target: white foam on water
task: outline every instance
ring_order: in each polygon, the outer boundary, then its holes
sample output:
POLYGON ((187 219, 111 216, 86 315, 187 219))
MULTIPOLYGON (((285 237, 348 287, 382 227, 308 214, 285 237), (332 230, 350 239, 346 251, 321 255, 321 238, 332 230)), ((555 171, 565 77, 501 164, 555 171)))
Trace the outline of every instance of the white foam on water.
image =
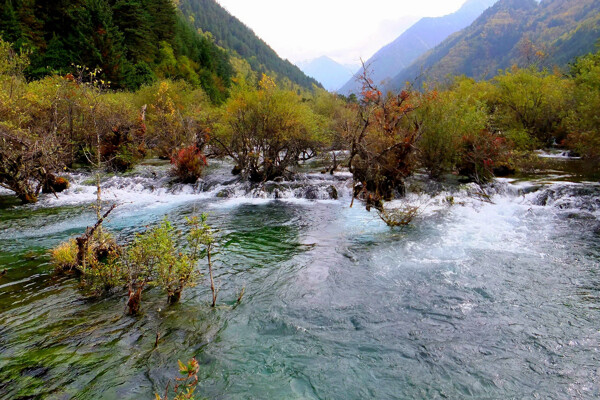
MULTIPOLYGON (((225 198, 229 201, 216 203, 228 207, 238 204, 260 204, 276 200, 299 204, 310 204, 315 201, 322 201, 336 202, 332 198, 334 194, 342 198, 350 196, 350 190, 346 181, 339 177, 334 179, 318 175, 306 175, 302 179, 277 183, 269 182, 263 185, 253 185, 241 182, 226 184, 217 183, 210 187, 205 181, 201 180, 196 184, 173 184, 168 177, 126 176, 115 176, 101 181, 102 201, 116 203, 124 206, 149 207, 165 204, 175 204, 206 199, 225 198)), ((51 207, 70 206, 96 202, 96 186, 92 184, 90 175, 73 174, 68 177, 71 182, 70 188, 59 194, 42 194, 38 203, 31 207, 51 207)))
POLYGON ((536 150, 535 153, 539 156, 537 157, 546 158, 574 160, 578 160, 582 158, 578 156, 572 156, 570 151, 558 151, 550 152, 542 150, 536 150))
MULTIPOLYGON (((555 233, 557 217, 566 212, 581 215, 592 215, 600 221, 600 185, 557 182, 542 185, 538 182, 518 182, 507 180, 498 180, 492 186, 484 187, 485 196, 481 195, 479 186, 466 184, 458 192, 443 192, 428 199, 426 195, 412 194, 403 199, 385 204, 391 208, 425 204, 421 214, 415 218, 413 224, 430 232, 423 236, 410 234, 393 245, 385 245, 372 255, 374 265, 382 266, 379 273, 384 275, 408 268, 436 268, 449 279, 457 270, 471 269, 470 257, 472 253, 507 252, 519 257, 528 256, 543 259, 548 256, 539 244, 548 243, 555 233), (451 196, 453 200, 451 205, 447 199, 451 196)), ((381 221, 380 226, 387 228, 381 221)))

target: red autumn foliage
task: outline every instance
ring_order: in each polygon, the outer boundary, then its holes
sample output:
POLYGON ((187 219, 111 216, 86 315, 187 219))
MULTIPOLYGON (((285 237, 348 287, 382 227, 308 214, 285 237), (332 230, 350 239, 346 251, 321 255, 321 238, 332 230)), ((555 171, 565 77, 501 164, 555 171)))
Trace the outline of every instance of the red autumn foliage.
POLYGON ((466 136, 462 138, 462 145, 461 160, 459 164, 459 169, 460 173, 469 177, 478 183, 484 183, 490 180, 494 177, 494 169, 506 164, 508 160, 509 150, 505 139, 495 135, 487 131, 481 131, 478 135, 466 136))
POLYGON ((202 151, 195 145, 191 145, 175 152, 171 159, 171 164, 173 165, 172 174, 178 178, 183 183, 195 183, 202 174, 203 169, 207 164, 206 158, 202 151))
POLYGON ((420 134, 420 123, 411 115, 419 107, 420 96, 408 90, 404 90, 394 95, 390 93, 383 95, 368 76, 367 69, 363 66, 363 73, 360 78, 363 88, 357 112, 358 116, 356 127, 347 133, 351 151, 348 166, 353 175, 355 186, 355 194, 365 197, 367 206, 382 207, 382 202, 390 200, 398 194, 402 195, 405 190, 404 180, 412 174, 415 166, 415 144, 420 134))

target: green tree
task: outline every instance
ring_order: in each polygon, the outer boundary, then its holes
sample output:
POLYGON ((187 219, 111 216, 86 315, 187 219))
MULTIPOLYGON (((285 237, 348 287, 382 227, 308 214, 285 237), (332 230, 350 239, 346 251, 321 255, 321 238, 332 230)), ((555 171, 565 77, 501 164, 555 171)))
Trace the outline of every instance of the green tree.
POLYGON ((487 128, 488 116, 485 104, 477 98, 478 85, 472 80, 464 79, 456 82, 454 86, 448 90, 437 93, 427 101, 423 102, 422 107, 417 112, 417 117, 421 124, 421 135, 417 143, 419 161, 427 170, 430 176, 435 178, 439 177, 444 173, 452 171, 455 167, 460 155, 461 144, 463 139, 487 128))
POLYGON ((12 0, 5 0, 0 3, 0 35, 5 41, 15 43, 22 41, 23 32, 16 12, 14 8, 12 0))
POLYGON ((297 94, 277 88, 273 80, 264 75, 258 90, 252 89, 245 85, 241 85, 233 97, 227 102, 215 139, 234 160, 236 164, 236 171, 246 178, 254 182, 261 182, 292 174, 291 170, 303 154, 313 154, 318 151, 324 140, 321 121, 301 99, 297 94))
POLYGON ((52 38, 48 44, 46 51, 43 58, 43 63, 44 67, 42 69, 43 72, 55 72, 61 74, 66 73, 70 68, 69 60, 72 60, 72 55, 66 50, 62 40, 57 35, 53 35, 52 38))
MULTIPOLYGON (((126 49, 128 59, 134 64, 142 62, 149 63, 153 63, 157 50, 156 43, 158 43, 158 33, 153 30, 153 26, 152 17, 148 9, 144 7, 144 2, 137 0, 117 0, 112 7, 114 24, 118 26, 123 35, 123 42, 126 49)), ((170 9, 164 10, 164 12, 169 13, 170 9)))
POLYGON ((557 74, 546 71, 539 72, 532 68, 526 69, 513 68, 496 77, 493 81, 496 90, 488 101, 494 110, 492 121, 492 125, 494 129, 501 132, 514 142, 517 147, 529 150, 544 145, 551 145, 554 141, 559 142, 564 139, 566 135, 562 123, 570 104, 572 85, 570 81, 557 74))
POLYGON ((79 57, 78 64, 100 68, 105 79, 118 85, 122 81, 125 66, 128 62, 124 54, 123 37, 117 26, 113 23, 111 6, 104 0, 85 0, 85 6, 78 11, 78 23, 76 30, 79 57))
POLYGON ((569 136, 567 141, 570 147, 586 158, 600 162, 600 118, 598 110, 600 110, 600 50, 597 53, 588 55, 577 60, 572 67, 571 73, 575 83, 574 96, 575 102, 574 106, 569 112, 566 122, 569 132, 569 136))

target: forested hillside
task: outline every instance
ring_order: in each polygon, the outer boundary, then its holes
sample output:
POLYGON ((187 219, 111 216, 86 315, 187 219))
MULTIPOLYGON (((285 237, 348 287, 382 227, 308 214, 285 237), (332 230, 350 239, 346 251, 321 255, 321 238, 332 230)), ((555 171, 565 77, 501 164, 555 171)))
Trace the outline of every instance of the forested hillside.
POLYGON ((440 80, 449 74, 466 76, 483 79, 496 75, 499 70, 515 65, 523 67, 535 64, 541 67, 564 66, 576 57, 593 51, 600 36, 600 2, 593 0, 543 0, 540 4, 533 0, 500 0, 496 5, 485 12, 469 27, 453 35, 438 46, 421 57, 395 77, 389 88, 396 89, 403 87, 407 81, 412 81, 419 76, 417 83, 427 80, 440 80))
MULTIPOLYGON (((366 62, 372 80, 378 84, 384 81, 389 81, 403 69, 407 67, 417 58, 440 43, 450 35, 468 26, 488 8, 498 0, 468 0, 457 12, 444 16, 423 18, 403 33, 395 40, 381 49, 366 62)), ((341 94, 359 93, 361 88, 355 77, 344 85, 340 90, 341 94)))
POLYGON ((112 87, 134 89, 159 77, 176 79, 181 78, 196 86, 201 86, 215 102, 226 98, 232 72, 227 53, 214 44, 208 37, 198 34, 178 11, 170 0, 58 0, 49 2, 42 0, 2 0, 0 10, 0 34, 4 39, 13 43, 15 49, 22 49, 30 53, 31 65, 26 74, 31 78, 38 78, 54 72, 64 73, 72 71, 72 64, 101 68, 104 79, 112 82, 112 87))
POLYGON ((282 59, 262 40, 255 35, 253 31, 229 13, 214 0, 179 0, 179 7, 194 25, 195 27, 213 35, 217 44, 225 48, 234 50, 238 55, 247 60, 254 71, 260 74, 265 73, 279 77, 277 78, 287 77, 294 83, 309 89, 314 85, 321 86, 317 81, 307 76, 297 67, 287 60, 282 59))

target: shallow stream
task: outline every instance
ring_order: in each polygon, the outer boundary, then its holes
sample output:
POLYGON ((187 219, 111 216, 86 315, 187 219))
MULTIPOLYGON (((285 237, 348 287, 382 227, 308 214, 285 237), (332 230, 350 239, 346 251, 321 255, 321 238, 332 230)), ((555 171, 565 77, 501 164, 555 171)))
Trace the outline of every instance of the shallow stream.
POLYGON ((155 166, 132 175, 105 179, 105 199, 120 203, 107 226, 122 240, 167 216, 178 223, 192 213, 209 212, 209 222, 219 230, 220 245, 216 268, 220 307, 210 309, 210 291, 205 279, 184 293, 181 303, 168 308, 165 295, 155 288, 143 294, 143 316, 125 316, 123 294, 99 300, 85 299, 76 278, 56 277, 50 264, 47 250, 93 224, 94 189, 85 173, 71 176, 74 183, 67 193, 44 197, 38 205, 20 206, 6 192, 0 193, 0 270, 8 270, 0 280, 0 399, 150 399, 177 375, 177 361, 197 357, 200 367, 198 394, 208 399, 344 399, 487 398, 594 399, 600 396, 600 185, 586 182, 572 183, 560 175, 524 180, 499 180, 483 194, 469 184, 429 196, 412 194, 407 201, 423 204, 423 211, 410 228, 392 229, 358 203, 351 209, 348 176, 308 174, 295 181, 257 188, 234 182, 223 165, 196 186, 171 185, 155 166), (242 287, 246 293, 240 306, 233 306, 242 287))

